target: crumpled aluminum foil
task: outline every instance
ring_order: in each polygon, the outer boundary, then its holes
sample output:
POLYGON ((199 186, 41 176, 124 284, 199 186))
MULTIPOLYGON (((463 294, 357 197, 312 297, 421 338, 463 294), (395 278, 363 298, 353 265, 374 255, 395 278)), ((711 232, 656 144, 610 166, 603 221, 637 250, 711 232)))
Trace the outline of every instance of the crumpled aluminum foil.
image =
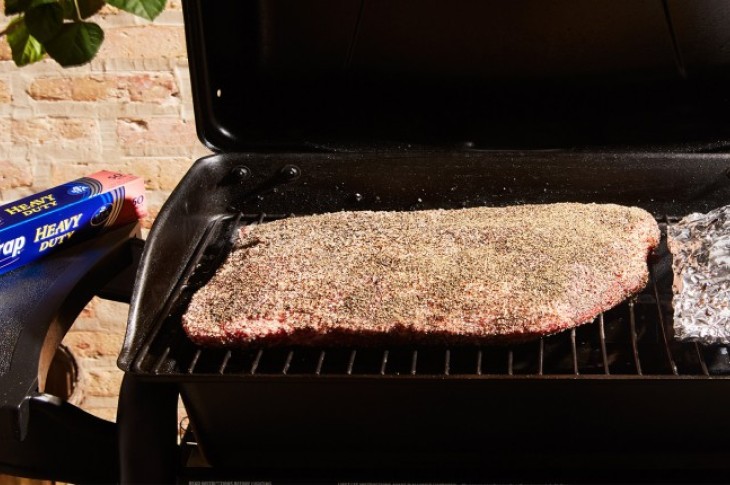
POLYGON ((695 213, 668 227, 668 246, 673 255, 674 285, 674 327, 676 338, 683 341, 693 341, 705 344, 730 344, 730 205, 713 210, 706 214, 695 213))

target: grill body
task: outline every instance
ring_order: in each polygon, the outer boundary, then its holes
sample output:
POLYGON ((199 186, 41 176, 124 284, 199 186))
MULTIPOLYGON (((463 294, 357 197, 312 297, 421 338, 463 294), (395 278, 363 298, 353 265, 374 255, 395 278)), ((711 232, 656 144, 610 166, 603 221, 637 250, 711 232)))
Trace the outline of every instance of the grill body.
POLYGON ((224 382, 189 383, 181 386, 196 437, 211 465, 253 475, 296 476, 315 469, 323 476, 371 479, 385 475, 477 480, 499 473, 541 473, 546 477, 595 479, 597 473, 631 476, 652 471, 661 477, 693 469, 698 480, 708 479, 725 465, 728 455, 726 440, 728 429, 711 417, 721 416, 728 403, 727 381, 696 379, 673 380, 620 378, 601 379, 541 378, 446 378, 434 376, 419 378, 338 378, 258 379, 238 382, 235 392, 224 382), (694 406, 702 407, 707 422, 695 416, 685 421, 678 419, 679 409, 694 406))
POLYGON ((164 205, 147 240, 131 303, 127 336, 119 360, 120 367, 142 383, 179 390, 189 413, 193 439, 208 468, 195 475, 285 479, 482 480, 497 476, 595 480, 645 471, 655 479, 676 480, 684 470, 694 480, 712 479, 726 472, 730 449, 724 440, 730 430, 720 418, 730 399, 728 356, 722 349, 675 343, 671 327, 671 268, 665 245, 652 258, 652 281, 643 293, 577 330, 516 347, 469 348, 281 349, 211 350, 196 347, 184 335, 179 320, 192 293, 207 281, 224 259, 237 226, 273 218, 343 210, 410 210, 559 202, 614 203, 644 207, 664 225, 691 212, 709 210, 730 201, 727 101, 721 87, 725 58, 693 34, 695 14, 729 15, 727 9, 700 2, 690 11, 672 2, 516 2, 333 2, 209 2, 185 0, 184 10, 199 139, 220 153, 196 162, 164 205))
POLYGON ((205 350, 192 344, 183 333, 179 319, 191 294, 210 277, 226 255, 237 226, 285 216, 348 209, 411 210, 415 208, 532 202, 593 201, 640 205, 654 212, 662 228, 674 219, 664 211, 686 213, 718 205, 728 196, 727 157, 719 154, 581 153, 461 153, 418 152, 405 155, 384 153, 259 155, 227 153, 199 161, 171 196, 148 239, 132 303, 131 318, 120 364, 139 379, 177 385, 186 405, 196 442, 209 464, 251 476, 297 478, 316 471, 318 478, 415 476, 475 479, 497 473, 555 473, 554 477, 585 477, 597 471, 650 471, 670 478, 678 470, 712 471, 730 455, 724 438, 730 430, 718 419, 730 399, 728 355, 718 350, 674 342, 671 326, 671 268, 664 241, 652 259, 651 281, 643 293, 577 330, 514 347, 454 348, 300 349, 205 350))

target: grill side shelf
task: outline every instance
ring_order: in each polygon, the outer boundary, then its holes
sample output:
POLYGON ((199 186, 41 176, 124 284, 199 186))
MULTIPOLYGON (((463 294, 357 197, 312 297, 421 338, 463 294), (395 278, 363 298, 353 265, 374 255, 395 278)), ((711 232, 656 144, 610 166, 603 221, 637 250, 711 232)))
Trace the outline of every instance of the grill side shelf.
POLYGON ((217 221, 209 228, 165 312, 165 316, 135 360, 135 373, 175 379, 208 378, 287 378, 318 377, 421 378, 425 377, 460 378, 608 379, 613 378, 649 379, 656 378, 712 378, 721 375, 711 370, 706 361, 707 351, 694 344, 683 344, 673 340, 671 300, 671 288, 666 287, 668 278, 661 278, 657 268, 670 257, 665 240, 667 216, 660 223, 663 239, 652 260, 649 283, 642 293, 597 317, 594 322, 532 342, 513 346, 349 348, 312 348, 296 347, 261 349, 211 349, 199 347, 189 341, 179 322, 193 293, 206 282, 231 248, 216 242, 223 234, 231 235, 239 225, 264 223, 286 215, 242 214, 237 217, 217 221))

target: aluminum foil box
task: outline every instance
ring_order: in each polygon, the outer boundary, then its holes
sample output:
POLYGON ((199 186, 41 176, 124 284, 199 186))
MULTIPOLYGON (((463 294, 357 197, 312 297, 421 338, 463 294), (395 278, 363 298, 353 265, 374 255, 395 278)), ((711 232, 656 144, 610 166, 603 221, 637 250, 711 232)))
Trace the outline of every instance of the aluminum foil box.
POLYGON ((10 203, 0 206, 0 275, 52 253, 60 248, 87 238, 105 229, 138 220, 146 215, 144 183, 140 177, 107 171, 101 171, 93 174, 10 203))

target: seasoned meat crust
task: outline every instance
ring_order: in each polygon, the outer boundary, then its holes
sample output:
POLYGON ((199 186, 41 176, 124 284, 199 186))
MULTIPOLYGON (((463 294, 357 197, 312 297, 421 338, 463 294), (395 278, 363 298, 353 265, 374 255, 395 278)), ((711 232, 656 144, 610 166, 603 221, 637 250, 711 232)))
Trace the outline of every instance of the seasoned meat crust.
POLYGON ((428 344, 475 344, 523 341, 567 329, 593 320, 600 312, 613 307, 645 286, 648 278, 647 256, 661 238, 657 223, 649 213, 638 208, 609 205, 565 203, 561 204, 400 212, 342 212, 290 218, 241 228, 239 242, 211 280, 194 295, 183 319, 183 327, 192 341, 205 346, 296 345, 351 345, 421 343, 428 344))

